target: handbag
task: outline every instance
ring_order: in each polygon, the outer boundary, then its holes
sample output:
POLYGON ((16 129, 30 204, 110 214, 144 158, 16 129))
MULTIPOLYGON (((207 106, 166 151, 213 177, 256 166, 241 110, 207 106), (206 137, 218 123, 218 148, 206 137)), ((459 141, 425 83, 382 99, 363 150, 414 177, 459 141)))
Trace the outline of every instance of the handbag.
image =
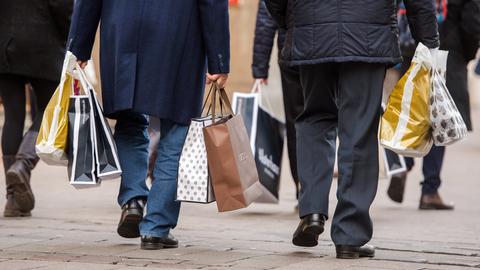
POLYGON ((248 206, 262 195, 262 186, 260 183, 254 158, 245 126, 241 115, 234 115, 229 99, 224 89, 220 89, 215 83, 211 100, 212 112, 211 118, 212 124, 203 129, 209 168, 219 212, 229 211, 244 208, 248 206), (216 104, 217 94, 219 97, 219 103, 221 110, 221 114, 217 116, 216 104), (227 110, 228 114, 224 114, 223 108, 227 110))

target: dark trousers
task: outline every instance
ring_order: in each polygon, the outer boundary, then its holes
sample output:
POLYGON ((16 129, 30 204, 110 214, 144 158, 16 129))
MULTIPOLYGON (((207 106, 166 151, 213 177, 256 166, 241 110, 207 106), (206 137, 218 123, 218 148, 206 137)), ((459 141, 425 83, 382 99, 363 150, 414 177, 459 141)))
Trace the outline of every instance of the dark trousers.
POLYGON ((299 177, 301 185, 299 211, 300 217, 317 212, 328 216, 329 193, 333 176, 337 134, 339 138, 338 162, 339 174, 337 195, 338 203, 333 218, 331 235, 335 244, 360 246, 368 242, 371 238, 373 230, 369 210, 377 192, 379 166, 377 133, 381 111, 381 99, 386 68, 384 64, 352 63, 331 63, 300 66, 300 78, 304 95, 304 110, 297 120, 297 152, 299 177))
MULTIPOLYGON (((441 184, 441 180, 440 176, 444 157, 445 151, 445 147, 433 146, 429 153, 423 158, 423 164, 422 169, 424 177, 424 181, 422 183, 422 194, 428 195, 435 194, 438 190, 441 184)), ((405 158, 408 171, 412 169, 414 165, 414 158, 405 158)))
POLYGON ((297 118, 303 111, 303 95, 298 67, 281 67, 281 73, 283 96, 284 106, 285 110, 287 141, 287 148, 289 157, 291 172, 296 188, 297 200, 299 193, 299 181, 297 169, 297 160, 296 135, 295 122, 297 118))
POLYGON ((5 74, 0 74, 0 94, 2 98, 5 115, 5 121, 2 133, 2 151, 4 155, 16 155, 23 138, 26 113, 25 111, 26 99, 25 85, 30 82, 36 97, 30 101, 36 101, 32 105, 37 111, 32 125, 29 130, 32 131, 38 131, 41 125, 43 116, 43 112, 55 90, 58 85, 58 82, 41 79, 29 78, 24 76, 5 74))

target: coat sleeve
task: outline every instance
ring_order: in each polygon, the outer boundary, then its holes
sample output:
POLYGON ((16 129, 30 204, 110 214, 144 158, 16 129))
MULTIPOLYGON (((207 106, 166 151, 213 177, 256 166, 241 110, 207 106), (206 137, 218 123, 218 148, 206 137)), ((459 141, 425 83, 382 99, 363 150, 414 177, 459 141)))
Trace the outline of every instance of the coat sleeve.
POLYGON ((286 27, 286 16, 288 0, 266 0, 266 5, 270 13, 277 23, 279 27, 285 29, 286 27))
POLYGON ((407 10, 407 16, 412 34, 413 38, 418 42, 420 42, 430 48, 434 48, 439 47, 439 42, 438 25, 436 17, 435 0, 403 0, 407 10))
POLYGON ((268 78, 269 66, 270 58, 274 41, 275 35, 277 31, 277 24, 269 14, 264 1, 259 1, 259 6, 256 23, 254 43, 253 54, 252 73, 254 78, 268 78))
POLYGON ((229 73, 230 66, 230 40, 229 25, 228 4, 228 0, 198 0, 203 39, 206 50, 208 63, 208 72, 212 74, 222 74, 229 73))
POLYGON ((89 60, 91 57, 92 50, 95 39, 95 37, 100 20, 102 7, 102 0, 75 0, 74 10, 72 17, 72 21, 69 34, 67 48, 80 60, 89 60))
POLYGON ((48 5, 56 26, 59 32, 66 42, 68 37, 68 33, 69 31, 74 0, 48 0, 48 5))

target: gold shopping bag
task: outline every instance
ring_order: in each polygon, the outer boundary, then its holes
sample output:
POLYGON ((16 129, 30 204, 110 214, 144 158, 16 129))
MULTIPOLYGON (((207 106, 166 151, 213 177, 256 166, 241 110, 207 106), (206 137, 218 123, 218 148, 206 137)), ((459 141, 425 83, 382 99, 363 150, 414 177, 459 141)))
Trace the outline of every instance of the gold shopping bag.
POLYGON ((432 58, 429 49, 420 43, 417 48, 410 67, 406 73, 395 86, 389 98, 386 109, 382 117, 380 125, 380 141, 381 145, 403 156, 418 157, 423 157, 429 152, 433 144, 431 127, 430 122, 430 111, 429 102, 431 83, 432 58))
POLYGON ((73 84, 74 80, 72 76, 69 72, 73 70, 73 66, 76 62, 76 58, 71 52, 67 52, 64 62, 62 72, 60 83, 50 100, 45 110, 36 143, 36 151, 41 160, 50 165, 62 165, 66 166, 68 161, 67 153, 68 137, 68 113, 70 96, 73 91, 73 84))

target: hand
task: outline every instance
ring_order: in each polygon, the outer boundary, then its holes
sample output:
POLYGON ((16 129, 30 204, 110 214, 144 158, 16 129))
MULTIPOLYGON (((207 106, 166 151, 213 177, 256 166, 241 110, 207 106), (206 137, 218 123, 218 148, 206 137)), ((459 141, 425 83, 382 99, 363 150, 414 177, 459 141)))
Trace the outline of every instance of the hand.
POLYGON ((268 78, 261 78, 257 79, 261 81, 259 82, 263 85, 268 85, 268 78))
POLYGON ((207 84, 211 84, 212 82, 216 82, 220 88, 224 88, 224 87, 226 83, 228 78, 228 74, 211 74, 207 73, 207 84))
POLYGON ((87 67, 88 61, 77 60, 77 62, 82 69, 85 69, 86 65, 87 67))

